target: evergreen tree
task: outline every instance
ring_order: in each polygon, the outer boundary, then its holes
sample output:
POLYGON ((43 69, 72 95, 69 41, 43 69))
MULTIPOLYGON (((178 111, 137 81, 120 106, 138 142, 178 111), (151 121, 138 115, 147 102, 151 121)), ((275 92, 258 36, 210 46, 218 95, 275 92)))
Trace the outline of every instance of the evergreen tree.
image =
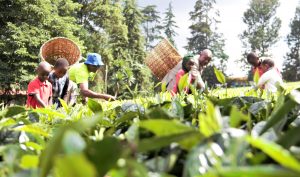
POLYGON ((138 8, 137 5, 136 0, 126 0, 125 3, 123 12, 125 19, 125 24, 127 25, 128 29, 128 45, 127 47, 130 65, 135 79, 135 84, 139 84, 138 85, 139 90, 145 90, 151 86, 151 82, 150 77, 151 77, 151 73, 147 67, 143 64, 143 61, 145 57, 144 44, 144 39, 142 35, 140 27, 142 22, 142 14, 138 8), (144 72, 147 71, 149 72, 144 72))
POLYGON ((163 21, 163 27, 162 27, 167 38, 173 45, 174 46, 176 47, 174 37, 178 34, 175 32, 175 28, 178 28, 175 21, 174 20, 175 15, 174 15, 173 11, 172 0, 169 4, 169 6, 166 11, 165 13, 165 17, 163 21))
MULTIPOLYGON (((279 0, 251 0, 249 9, 244 12, 243 21, 247 26, 246 30, 239 36, 242 41, 245 49, 244 55, 252 51, 258 50, 261 56, 264 55, 269 55, 269 51, 272 46, 278 41, 279 37, 279 30, 281 26, 281 20, 276 16, 276 11, 279 5, 279 0)), ((245 55, 242 60, 242 63, 246 64, 245 55)))
MULTIPOLYGON (((219 12, 213 8, 216 2, 215 0, 197 0, 194 7, 194 11, 190 12, 191 19, 193 23, 190 27, 192 37, 188 39, 188 44, 185 48, 192 53, 199 54, 203 50, 207 48, 213 51, 213 60, 210 65, 215 65, 216 67, 224 72, 226 68, 226 64, 229 56, 225 53, 224 49, 225 45, 225 41, 223 37, 223 34, 218 32, 217 24, 221 23, 217 20, 219 17, 219 12)), ((208 73, 213 73, 213 67, 208 67, 211 71, 203 73, 203 78, 214 80, 211 78, 211 74, 205 74, 208 73)))
POLYGON ((283 78, 288 81, 298 81, 300 78, 300 59, 299 55, 300 45, 300 7, 298 7, 297 6, 295 15, 291 23, 290 24, 291 31, 289 35, 287 37, 287 42, 290 50, 287 54, 286 59, 284 62, 283 71, 283 78))
POLYGON ((155 45, 158 40, 162 38, 161 35, 160 29, 162 28, 160 24, 161 17, 160 19, 159 12, 155 9, 157 8, 156 5, 148 5, 150 6, 146 6, 142 11, 144 17, 142 26, 143 25, 145 36, 145 46, 147 51, 152 49, 155 45))
POLYGON ((35 68, 40 61, 38 56, 41 45, 48 40, 53 37, 61 36, 69 38, 75 41, 84 51, 83 44, 77 36, 80 30, 80 25, 76 24, 76 20, 73 16, 80 7, 80 4, 75 3, 70 0, 65 1, 61 0, 52 1, 42 0, 33 1, 29 0, 24 0, 4 1, 2 0, 0 8, 0 35, 1 33, 0 42, 0 82, 3 89, 11 89, 20 84, 21 90, 26 90, 28 82, 35 77, 35 68))

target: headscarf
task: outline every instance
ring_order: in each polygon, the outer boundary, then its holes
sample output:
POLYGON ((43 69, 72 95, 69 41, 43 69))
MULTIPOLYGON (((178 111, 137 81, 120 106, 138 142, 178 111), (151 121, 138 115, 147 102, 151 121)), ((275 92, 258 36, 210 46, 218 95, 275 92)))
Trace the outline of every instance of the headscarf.
POLYGON ((184 56, 182 60, 182 69, 186 72, 188 72, 188 68, 187 70, 186 65, 188 62, 189 61, 195 56, 192 54, 188 54, 184 56))

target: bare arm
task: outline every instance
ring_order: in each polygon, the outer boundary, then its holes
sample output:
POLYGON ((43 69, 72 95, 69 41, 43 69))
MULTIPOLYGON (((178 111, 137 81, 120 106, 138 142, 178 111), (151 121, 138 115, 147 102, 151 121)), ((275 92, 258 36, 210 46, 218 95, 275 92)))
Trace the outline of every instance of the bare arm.
POLYGON ((115 100, 115 97, 107 94, 102 94, 94 92, 88 89, 88 82, 84 82, 86 83, 81 83, 80 86, 80 93, 85 97, 91 98, 95 98, 109 100, 115 100))
POLYGON ((37 101, 43 108, 47 106, 46 105, 40 97, 39 94, 35 93, 31 93, 28 95, 35 97, 33 98, 37 100, 37 101))

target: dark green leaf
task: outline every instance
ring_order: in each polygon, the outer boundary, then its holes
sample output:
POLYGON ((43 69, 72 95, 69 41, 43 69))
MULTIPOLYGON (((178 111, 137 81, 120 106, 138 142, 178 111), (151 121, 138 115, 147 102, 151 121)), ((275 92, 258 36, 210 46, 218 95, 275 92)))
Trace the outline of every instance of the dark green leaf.
POLYGON ((189 144, 185 144, 188 148, 189 149, 196 145, 201 139, 201 137, 200 133, 193 131, 188 131, 182 133, 174 134, 166 136, 162 136, 146 139, 140 140, 138 147, 138 151, 141 152, 145 152, 155 150, 157 150, 163 147, 165 147, 169 145, 174 142, 181 142, 185 140, 191 140, 189 144))
POLYGON ((300 126, 293 128, 285 133, 282 137, 281 136, 277 142, 277 143, 287 149, 294 145, 295 145, 300 142, 300 138, 299 134, 300 130, 300 126))
POLYGON ((101 141, 97 142, 93 142, 89 144, 85 151, 86 154, 89 160, 93 163, 97 170, 99 176, 103 176, 111 169, 115 166, 122 153, 122 147, 120 143, 117 139, 113 138, 105 138, 101 141))
POLYGON ((288 100, 283 104, 282 104, 275 110, 272 113, 268 119, 267 123, 260 133, 261 134, 262 134, 282 120, 284 117, 286 115, 297 105, 296 102, 290 99, 286 99, 288 100))
POLYGON ((88 104, 88 107, 95 113, 104 111, 103 110, 101 104, 96 101, 92 99, 88 99, 87 106, 88 104))
POLYGON ((24 108, 26 107, 18 106, 11 106, 13 107, 8 107, 4 114, 4 117, 12 117, 25 112, 28 111, 24 108))

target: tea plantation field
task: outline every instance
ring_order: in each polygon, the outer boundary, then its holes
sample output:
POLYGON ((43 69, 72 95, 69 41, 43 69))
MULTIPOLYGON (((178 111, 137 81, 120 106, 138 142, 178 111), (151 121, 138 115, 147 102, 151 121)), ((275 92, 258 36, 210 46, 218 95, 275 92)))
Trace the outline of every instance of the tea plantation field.
POLYGON ((217 89, 212 91, 207 94, 196 92, 190 95, 181 94, 172 98, 169 93, 160 93, 153 97, 145 98, 136 93, 132 92, 134 99, 111 102, 100 102, 90 99, 87 105, 78 105, 71 107, 62 102, 63 107, 57 110, 53 108, 48 108, 32 110, 19 106, 15 106, 3 109, 0 114, 0 176, 33 177, 95 177, 99 176, 112 177, 121 177, 125 176, 136 177, 168 177, 175 176, 192 177, 196 176, 215 177, 239 176, 282 177, 300 177, 300 171, 300 90, 294 90, 300 83, 291 83, 286 86, 279 95, 262 97, 260 92, 253 91, 249 88, 217 89))

